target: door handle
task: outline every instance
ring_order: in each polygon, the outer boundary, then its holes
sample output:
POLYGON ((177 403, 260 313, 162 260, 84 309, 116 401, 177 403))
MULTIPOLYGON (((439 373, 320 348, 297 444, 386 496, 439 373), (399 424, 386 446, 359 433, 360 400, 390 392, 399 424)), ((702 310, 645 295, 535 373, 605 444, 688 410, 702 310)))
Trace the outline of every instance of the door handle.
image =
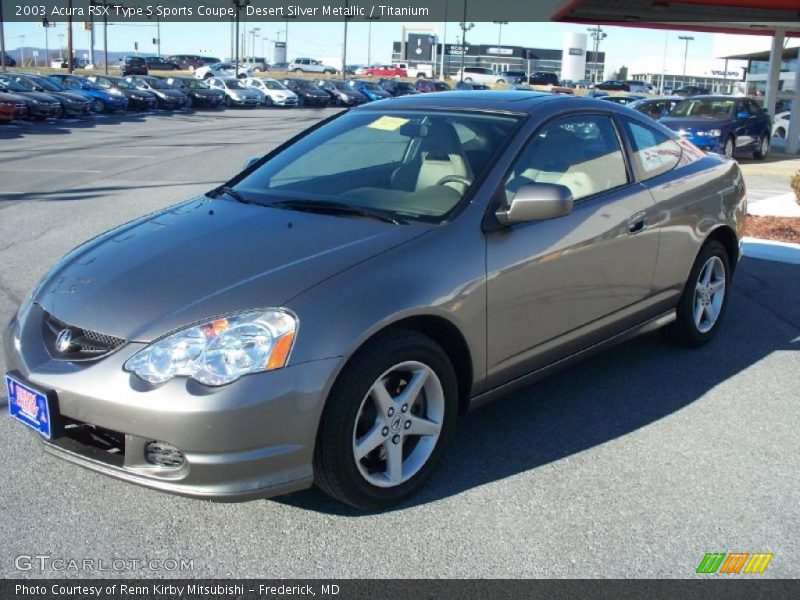
POLYGON ((637 213, 628 219, 627 228, 628 232, 632 234, 638 233, 646 228, 646 221, 644 213, 637 213))

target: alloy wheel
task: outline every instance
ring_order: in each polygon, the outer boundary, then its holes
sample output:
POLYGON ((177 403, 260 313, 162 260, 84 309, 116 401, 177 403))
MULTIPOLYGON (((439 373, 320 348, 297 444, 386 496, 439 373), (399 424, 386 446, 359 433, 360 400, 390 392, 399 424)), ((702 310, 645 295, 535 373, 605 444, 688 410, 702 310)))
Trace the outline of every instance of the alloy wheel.
POLYGON ((92 103, 92 108, 93 112, 99 113, 103 112, 105 107, 102 101, 98 99, 95 99, 92 103))
POLYGON ((734 153, 734 143, 732 138, 728 138, 725 143, 724 149, 724 153, 726 157, 732 158, 734 153))
POLYGON ((423 363, 415 361, 406 361, 389 368, 373 384, 361 402, 353 429, 352 446, 353 456, 360 474, 368 483, 381 488, 395 487, 411 479, 427 462, 436 447, 444 420, 445 400, 442 383, 433 369, 423 363))
POLYGON ((706 262, 701 270, 695 287, 694 300, 694 309, 693 313, 695 326, 700 333, 706 333, 714 327, 718 319, 724 304, 726 289, 726 278, 724 264, 718 256, 711 256, 706 262))
POLYGON ((761 139, 760 150, 760 154, 762 158, 767 156, 769 152, 769 146, 770 148, 769 139, 765 134, 761 139))

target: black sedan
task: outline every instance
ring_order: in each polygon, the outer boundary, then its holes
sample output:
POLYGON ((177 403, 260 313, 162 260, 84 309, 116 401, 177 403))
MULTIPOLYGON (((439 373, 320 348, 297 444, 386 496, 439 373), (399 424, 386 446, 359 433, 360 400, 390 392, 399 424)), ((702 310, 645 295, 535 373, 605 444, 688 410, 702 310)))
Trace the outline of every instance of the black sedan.
POLYGON ((226 95, 222 90, 213 89, 204 81, 191 77, 170 77, 165 80, 167 85, 188 95, 193 108, 224 108, 226 95))
POLYGON ((31 92, 40 92, 53 97, 60 102, 62 110, 61 116, 83 117, 90 115, 92 104, 90 100, 79 94, 69 91, 69 89, 59 83, 50 80, 42 76, 17 73, 13 75, 15 82, 21 85, 31 92))
POLYGON ((305 79, 295 78, 281 80, 287 88, 295 93, 298 97, 298 106, 324 106, 331 103, 331 98, 330 94, 316 85, 311 81, 305 79))
POLYGON ((151 110, 156 108, 158 104, 157 96, 150 91, 139 89, 133 84, 122 77, 115 76, 95 75, 91 75, 87 78, 104 89, 110 90, 117 90, 128 99, 128 109, 135 111, 151 110))
POLYGON ((180 66, 178 64, 169 61, 160 57, 152 56, 148 56, 143 58, 147 64, 148 70, 160 70, 164 71, 179 70, 180 66))
POLYGON ((159 108, 167 110, 175 110, 189 107, 190 103, 189 97, 181 91, 173 88, 168 85, 165 80, 152 76, 137 76, 126 77, 125 79, 139 89, 149 91, 156 96, 159 108))
POLYGON ((416 89, 413 84, 405 81, 399 81, 392 79, 384 79, 379 82, 379 85, 385 90, 396 97, 407 95, 411 95, 420 93, 416 89))
POLYGON ((24 98, 27 106, 27 114, 30 119, 43 120, 49 118, 57 118, 61 116, 62 112, 62 107, 61 102, 52 95, 40 92, 35 92, 16 82, 11 74, 7 73, 0 73, 0 92, 9 92, 24 98))
POLYGON ((647 97, 642 95, 628 94, 624 94, 622 95, 609 95, 601 97, 600 99, 622 105, 628 105, 634 102, 645 99, 647 97))
POLYGON ((329 80, 321 80, 317 82, 317 86, 328 94, 331 102, 336 105, 351 106, 362 104, 368 101, 365 95, 349 86, 347 82, 340 80, 327 79, 329 80))

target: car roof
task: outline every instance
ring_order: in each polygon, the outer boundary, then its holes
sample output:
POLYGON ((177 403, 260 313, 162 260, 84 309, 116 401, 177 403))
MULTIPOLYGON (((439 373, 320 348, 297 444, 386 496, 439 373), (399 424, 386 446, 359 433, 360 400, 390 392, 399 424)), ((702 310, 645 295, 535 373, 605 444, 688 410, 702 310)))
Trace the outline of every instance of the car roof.
MULTIPOLYGON (((469 91, 452 91, 396 97, 382 101, 378 106, 378 110, 391 109, 428 109, 435 108, 442 109, 467 110, 500 111, 522 113, 531 113, 546 103, 562 102, 574 106, 596 107, 600 101, 548 93, 520 90, 499 91, 495 90, 471 90, 469 91)), ((359 106, 356 110, 370 110, 373 104, 359 106)), ((603 106, 613 104, 604 101, 603 106)))

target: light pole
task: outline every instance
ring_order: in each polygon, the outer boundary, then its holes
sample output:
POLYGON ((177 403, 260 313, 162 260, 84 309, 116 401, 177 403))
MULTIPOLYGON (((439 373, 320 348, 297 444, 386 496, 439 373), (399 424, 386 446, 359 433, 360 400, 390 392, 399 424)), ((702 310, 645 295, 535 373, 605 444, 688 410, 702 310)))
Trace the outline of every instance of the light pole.
MULTIPOLYGON (((441 44, 440 69, 439 77, 444 80, 446 75, 445 70, 446 39, 447 33, 447 18, 448 0, 444 0, 444 15, 443 32, 441 44)), ((448 68, 449 66, 449 59, 448 61, 448 68)))
POLYGON ((58 33, 57 36, 59 40, 59 60, 63 62, 63 44, 64 34, 62 33, 58 33))
POLYGON ((240 13, 242 8, 250 4, 250 0, 232 0, 232 3, 235 8, 235 34, 234 39, 236 40, 235 45, 235 54, 234 63, 236 78, 239 74, 240 50, 239 35, 240 13))
POLYGON ((497 24, 498 26, 498 50, 500 49, 501 45, 502 26, 504 25, 508 25, 508 22, 500 21, 493 21, 493 24, 497 24))
POLYGON ((251 48, 252 46, 252 57, 254 58, 256 54, 256 37, 260 37, 260 29, 261 28, 257 27, 250 30, 250 32, 252 39, 251 48))
POLYGON ((349 6, 349 1, 345 0, 344 32, 343 34, 342 57, 342 76, 345 80, 347 76, 346 62, 347 54, 347 44, 348 24, 349 16, 348 18, 347 13, 349 6))
POLYGON ((608 36, 599 25, 588 29, 593 39, 594 49, 594 83, 597 83, 598 79, 599 63, 599 50, 600 42, 608 36))
POLYGON ((2 0, 0 0, 0 69, 3 73, 7 70, 6 66, 5 53, 4 24, 3 17, 3 11, 2 0))
POLYGON ((686 70, 688 54, 688 48, 689 42, 694 40, 694 37, 690 36, 678 36, 679 39, 685 41, 685 50, 683 68, 683 73, 682 73, 684 80, 682 85, 686 85, 685 79, 686 75, 686 70))
POLYGON ((19 35, 20 41, 20 66, 24 68, 25 64, 24 63, 24 43, 25 37, 24 33, 19 35))
POLYGON ((461 57, 460 80, 463 83, 464 75, 464 71, 466 48, 466 32, 474 28, 475 24, 471 22, 468 26, 466 22, 467 14, 467 0, 464 0, 463 20, 459 25, 462 30, 461 57))

